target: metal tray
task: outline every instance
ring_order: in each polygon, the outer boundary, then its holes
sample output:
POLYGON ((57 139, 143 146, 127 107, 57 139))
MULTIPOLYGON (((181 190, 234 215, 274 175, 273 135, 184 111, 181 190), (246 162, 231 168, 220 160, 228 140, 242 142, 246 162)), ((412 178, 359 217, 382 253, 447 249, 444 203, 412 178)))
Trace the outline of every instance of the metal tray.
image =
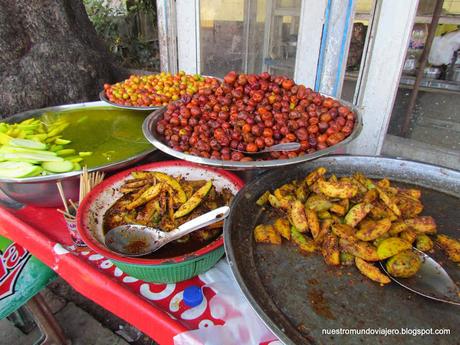
MULTIPOLYGON (((287 169, 278 169, 263 175, 246 185, 238 194, 233 202, 231 212, 224 226, 224 242, 228 261, 239 286, 251 305, 270 329, 286 344, 329 344, 352 345, 361 343, 390 344, 457 344, 460 321, 460 307, 427 299, 411 292, 394 283, 383 287, 362 276, 354 267, 340 268, 327 266, 320 255, 302 256, 291 243, 284 243, 280 246, 254 244, 252 232, 255 225, 269 221, 271 216, 254 202, 264 191, 273 189, 293 179, 301 178, 316 167, 325 166, 331 174, 346 175, 359 171, 373 178, 387 177, 401 185, 415 185, 422 188, 422 200, 425 207, 423 214, 433 216, 436 220, 439 232, 460 238, 460 172, 417 162, 389 158, 356 156, 330 156, 287 169), (450 329, 451 336, 435 336, 331 335, 323 334, 323 330, 340 329, 372 329, 377 331, 387 329, 450 329)), ((455 281, 460 282, 460 268, 446 259, 437 247, 435 258, 440 261, 455 281)))
POLYGON ((151 111, 163 108, 165 106, 152 106, 148 107, 142 106, 133 106, 121 105, 113 102, 108 99, 105 94, 105 90, 102 90, 99 94, 99 96, 100 100, 108 104, 109 105, 119 108, 133 110, 151 111))
POLYGON ((232 170, 248 170, 258 168, 270 168, 284 166, 303 162, 315 159, 322 156, 336 152, 339 148, 344 146, 357 138, 363 127, 361 114, 358 108, 349 102, 336 99, 353 110, 356 115, 356 122, 352 133, 345 139, 341 142, 331 147, 309 154, 291 159, 272 160, 243 162, 209 159, 177 151, 168 146, 163 137, 156 130, 156 124, 161 118, 166 109, 159 109, 148 116, 143 123, 143 131, 145 138, 157 148, 168 154, 177 158, 201 164, 232 170))
MULTIPOLYGON (((82 171, 71 171, 71 172, 25 178, 0 178, 0 189, 9 197, 19 202, 38 206, 49 207, 60 206, 62 203, 60 199, 56 185, 57 180, 62 182, 67 197, 75 200, 78 196, 79 186, 79 176, 82 171)), ((108 108, 111 107, 102 102, 89 102, 58 106, 32 110, 14 115, 2 121, 9 123, 14 123, 22 121, 29 118, 38 116, 46 112, 55 112, 66 111, 75 109, 108 108)), ((152 148, 123 160, 109 163, 101 166, 88 169, 89 172, 96 171, 110 172, 125 168, 136 163, 155 150, 153 146, 152 148)))

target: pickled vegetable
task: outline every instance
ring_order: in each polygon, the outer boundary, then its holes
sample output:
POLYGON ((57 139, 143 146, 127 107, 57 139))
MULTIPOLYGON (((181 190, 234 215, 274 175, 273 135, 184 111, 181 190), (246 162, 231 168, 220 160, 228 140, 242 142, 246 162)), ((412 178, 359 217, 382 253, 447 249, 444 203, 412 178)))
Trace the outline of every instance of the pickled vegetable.
POLYGON ((207 181, 205 185, 195 192, 190 199, 189 199, 179 207, 179 208, 174 214, 174 218, 179 218, 184 216, 188 214, 196 208, 203 200, 203 199, 207 194, 210 190, 212 186, 212 181, 207 181))
POLYGON ((412 247, 411 243, 404 240, 400 238, 395 237, 391 237, 382 241, 377 248, 378 259, 382 260, 391 257, 397 254, 402 251, 409 249, 412 247))
MULTIPOLYGON (((387 284, 391 281, 374 263, 385 259, 395 276, 409 276, 418 270, 420 266, 410 253, 413 245, 423 251, 433 250, 433 242, 429 236, 436 233, 436 223, 432 217, 419 215, 425 207, 421 202, 421 192, 417 189, 403 189, 395 187, 390 180, 385 178, 374 182, 359 172, 351 176, 327 176, 325 168, 320 167, 308 174, 305 178, 288 182, 273 191, 266 191, 267 198, 272 207, 277 208, 276 213, 283 212, 284 216, 276 219, 273 226, 284 238, 295 243, 303 253, 318 252, 318 247, 327 265, 355 265, 360 272, 368 278, 381 284, 387 284), (290 225, 291 231, 287 233, 290 225)), ((436 240, 446 253, 450 260, 460 262, 460 241, 441 234, 436 240)))
POLYGON ((391 282, 390 278, 386 275, 380 271, 380 269, 373 265, 358 257, 355 257, 355 262, 356 266, 361 273, 370 279, 381 284, 387 284, 391 282))
POLYGON ((398 253, 387 260, 385 266, 389 274, 395 277, 402 278, 408 278, 415 275, 420 268, 421 264, 421 260, 419 256, 409 249, 398 253))

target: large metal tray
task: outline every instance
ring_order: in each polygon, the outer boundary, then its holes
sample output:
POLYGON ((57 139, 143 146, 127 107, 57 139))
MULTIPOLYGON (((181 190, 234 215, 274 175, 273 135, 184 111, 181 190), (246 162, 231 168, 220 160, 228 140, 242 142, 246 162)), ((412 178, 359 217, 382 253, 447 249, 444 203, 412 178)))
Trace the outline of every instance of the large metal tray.
POLYGON ((284 166, 303 162, 315 159, 322 156, 336 152, 340 148, 346 145, 358 137, 362 129, 362 119, 360 111, 357 107, 350 103, 342 100, 338 101, 352 109, 356 115, 356 122, 352 133, 343 141, 331 147, 298 157, 292 159, 272 160, 262 160, 246 162, 229 161, 210 159, 188 154, 175 150, 168 146, 163 136, 158 133, 156 129, 156 125, 166 110, 165 108, 155 111, 146 118, 143 124, 143 131, 145 138, 157 148, 168 154, 177 158, 201 164, 232 170, 249 170, 257 168, 270 168, 284 166))
MULTIPOLYGON (((255 245, 252 231, 255 225, 269 221, 271 216, 254 202, 264 191, 273 189, 293 179, 303 177, 316 167, 325 166, 331 174, 346 175, 359 171, 373 178, 387 177, 401 185, 415 185, 422 188, 422 200, 425 207, 423 214, 433 216, 436 220, 439 232, 460 238, 460 172, 416 162, 389 158, 356 156, 330 156, 287 169, 276 169, 253 180, 240 191, 233 202, 231 212, 225 224, 224 233, 225 247, 229 264, 242 291, 250 303, 269 328, 286 344, 338 344, 342 345, 367 344, 458 344, 458 332, 460 328, 460 307, 427 299, 411 292, 394 283, 383 287, 362 276, 355 268, 338 268, 327 266, 320 255, 302 256, 290 242, 280 246, 268 245, 255 245), (450 329, 451 335, 426 336, 398 335, 389 336, 377 335, 328 335, 322 333, 332 329, 339 330, 344 329, 373 330, 396 329, 402 333, 402 328, 417 329, 450 329)), ((455 281, 460 282, 460 268, 447 260, 438 248, 434 257, 440 261, 455 281)))

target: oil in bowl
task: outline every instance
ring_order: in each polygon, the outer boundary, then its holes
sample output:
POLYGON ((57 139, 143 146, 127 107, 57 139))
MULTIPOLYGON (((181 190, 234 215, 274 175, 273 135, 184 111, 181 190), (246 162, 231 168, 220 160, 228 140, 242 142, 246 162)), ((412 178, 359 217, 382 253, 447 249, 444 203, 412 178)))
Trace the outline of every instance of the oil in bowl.
POLYGON ((142 131, 142 123, 149 112, 128 110, 109 107, 99 107, 87 109, 83 108, 57 112, 47 112, 42 114, 40 118, 45 124, 50 124, 59 119, 70 124, 62 133, 62 137, 72 142, 67 147, 74 149, 78 152, 91 152, 93 153, 85 158, 84 163, 90 168, 97 167, 124 160, 130 157, 135 156, 149 150, 152 146, 144 137, 142 131))

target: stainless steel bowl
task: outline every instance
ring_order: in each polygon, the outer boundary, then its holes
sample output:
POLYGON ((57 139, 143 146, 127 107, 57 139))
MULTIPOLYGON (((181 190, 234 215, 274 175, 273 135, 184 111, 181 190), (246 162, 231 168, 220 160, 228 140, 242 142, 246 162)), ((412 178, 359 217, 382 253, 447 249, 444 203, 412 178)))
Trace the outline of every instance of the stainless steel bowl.
MULTIPOLYGON (((0 189, 9 197, 21 203, 26 204, 43 207, 57 207, 62 205, 56 184, 57 181, 61 181, 66 197, 75 200, 78 198, 79 190, 79 176, 82 171, 71 171, 73 172, 26 178, 0 178, 0 189)), ((32 110, 15 115, 4 120, 4 122, 15 123, 33 117, 38 116, 46 112, 57 112, 78 109, 105 108, 112 108, 103 102, 88 102, 68 105, 58 106, 32 110)), ((90 169, 88 171, 99 171, 108 172, 118 170, 132 165, 140 160, 156 148, 152 147, 144 152, 121 161, 114 162, 90 169)))
POLYGON ((140 110, 144 111, 153 110, 159 109, 165 107, 163 106, 147 106, 149 107, 143 106, 134 106, 122 105, 115 103, 111 101, 106 97, 104 89, 99 93, 99 97, 101 101, 106 103, 109 105, 119 108, 133 110, 140 110))
POLYGON ((291 159, 284 159, 257 161, 243 162, 209 159, 177 151, 168 146, 162 135, 157 132, 156 125, 161 118, 166 109, 160 109, 150 114, 145 120, 143 124, 143 132, 148 141, 160 150, 170 155, 180 159, 206 165, 213 166, 230 170, 249 170, 258 168, 270 168, 284 166, 309 161, 328 154, 336 152, 338 148, 342 147, 358 137, 362 129, 362 117, 358 108, 349 102, 337 99, 338 101, 352 109, 356 116, 356 122, 352 133, 343 141, 331 147, 291 159))
MULTIPOLYGON (((150 111, 163 108, 166 106, 135 106, 121 105, 113 102, 108 99, 105 93, 105 90, 102 90, 99 94, 99 96, 100 100, 112 106, 124 109, 135 110, 150 111)), ((208 78, 212 78, 216 79, 221 82, 223 82, 223 78, 214 77, 206 75, 203 75, 203 77, 208 78)), ((155 74, 153 73, 146 73, 149 74, 155 74)))

